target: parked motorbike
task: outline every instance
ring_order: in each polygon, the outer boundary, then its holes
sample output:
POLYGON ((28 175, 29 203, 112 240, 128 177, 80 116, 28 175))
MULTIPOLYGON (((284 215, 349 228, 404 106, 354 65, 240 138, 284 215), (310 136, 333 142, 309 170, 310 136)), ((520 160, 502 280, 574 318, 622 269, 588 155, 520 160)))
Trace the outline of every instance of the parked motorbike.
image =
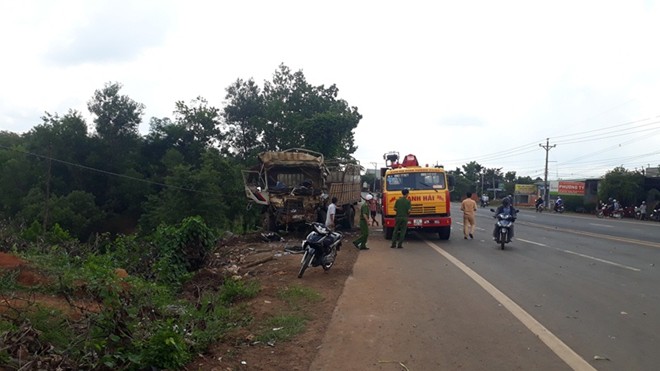
POLYGON ((332 267, 335 261, 337 254, 341 247, 343 236, 341 233, 332 231, 326 228, 324 224, 318 222, 308 223, 312 230, 302 242, 302 248, 304 252, 301 262, 300 270, 298 274, 298 278, 302 278, 303 274, 309 266, 315 267, 320 265, 326 271, 332 267))
POLYGON ((641 217, 641 212, 639 212, 638 208, 634 206, 630 206, 626 207, 622 207, 622 217, 629 218, 633 218, 640 219, 641 217))
POLYGON ((660 222, 660 209, 654 209, 652 213, 650 214, 649 219, 651 220, 660 222))
POLYGON ((611 207, 609 205, 601 203, 601 206, 597 213, 597 218, 611 217, 619 219, 622 218, 622 214, 619 210, 615 211, 613 211, 611 207))
MULTIPOLYGON (((515 216, 508 214, 499 213, 493 217, 497 219, 496 223, 495 242, 500 245, 501 249, 504 249, 505 244, 511 242, 511 229, 516 218, 515 216)), ((490 209, 491 212, 496 212, 496 209, 490 209)), ((519 212, 516 209, 515 213, 519 212)))

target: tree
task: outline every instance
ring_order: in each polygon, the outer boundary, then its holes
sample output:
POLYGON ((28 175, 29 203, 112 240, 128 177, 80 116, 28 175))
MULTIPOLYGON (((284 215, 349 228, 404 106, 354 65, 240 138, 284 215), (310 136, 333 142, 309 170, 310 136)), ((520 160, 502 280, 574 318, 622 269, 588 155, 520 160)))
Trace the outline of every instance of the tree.
POLYGON ((134 139, 139 136, 138 129, 145 106, 124 95, 119 95, 119 91, 123 86, 117 82, 113 83, 107 82, 103 89, 95 91, 93 97, 88 103, 88 108, 91 113, 95 115, 96 132, 98 136, 106 140, 114 143, 121 139, 129 138, 134 139))
POLYGON ((44 176, 45 181, 50 182, 51 192, 62 195, 67 194, 74 190, 81 190, 87 187, 87 172, 78 165, 84 164, 92 149, 86 122, 81 113, 70 109, 66 115, 60 117, 57 113, 53 114, 46 112, 42 118, 43 123, 32 128, 23 138, 26 146, 30 152, 41 156, 37 160, 44 176))
POLYGON ((207 100, 201 97, 197 97, 189 106, 182 101, 176 102, 175 117, 175 122, 181 128, 178 132, 180 136, 177 140, 176 145, 189 163, 198 163, 205 150, 212 147, 219 147, 222 153, 227 153, 225 137, 221 129, 222 123, 219 109, 209 105, 207 100))
POLYGON ((256 161, 256 155, 265 149, 260 140, 265 129, 265 108, 264 99, 259 88, 252 79, 246 81, 239 79, 226 89, 227 93, 225 97, 229 103, 224 109, 223 115, 228 128, 228 142, 233 152, 238 159, 244 162, 256 161))
POLYGON ((607 172, 599 187, 598 195, 601 200, 606 200, 611 197, 618 200, 621 205, 637 205, 646 197, 643 193, 644 177, 642 171, 630 171, 622 167, 617 167, 612 170, 607 172))
POLYGON ((463 174, 468 181, 475 182, 480 181, 480 175, 484 167, 476 162, 472 161, 462 166, 463 174))
POLYGON ((30 158, 25 154, 26 149, 20 145, 21 140, 18 135, 11 134, 6 132, 0 132, 0 190, 0 217, 11 218, 15 216, 22 208, 22 200, 33 186, 39 175, 38 170, 35 166, 34 159, 30 158))
POLYGON ((203 154, 201 167, 197 168, 185 163, 175 166, 165 180, 167 187, 157 194, 149 196, 144 206, 145 211, 139 223, 143 229, 150 230, 156 228, 160 223, 177 224, 186 217, 201 216, 207 224, 216 228, 229 228, 240 222, 245 203, 239 166, 229 160, 218 155, 217 150, 210 150, 203 154))
POLYGON ((142 141, 138 131, 139 124, 141 123, 144 105, 133 100, 127 96, 118 94, 122 86, 118 83, 107 83, 102 90, 96 90, 92 98, 88 103, 88 109, 95 116, 94 120, 97 136, 91 140, 95 149, 86 160, 87 166, 100 170, 91 175, 89 179, 93 184, 91 188, 101 208, 111 216, 121 215, 125 212, 136 213, 142 195, 124 193, 122 189, 130 188, 129 182, 135 182, 134 177, 142 178, 146 167, 140 156, 140 148, 142 141))
POLYGON ((277 151, 297 147, 301 147, 322 153, 329 158, 349 158, 356 150, 353 131, 362 117, 355 107, 351 107, 343 100, 337 98, 338 90, 334 84, 329 87, 309 85, 302 71, 292 73, 285 65, 281 65, 274 75, 273 81, 266 81, 261 95, 250 79, 246 82, 239 80, 228 89, 229 104, 225 109, 225 114, 232 132, 240 134, 231 145, 241 158, 256 150, 270 150, 277 151), (245 146, 245 142, 257 138, 258 145, 245 146))

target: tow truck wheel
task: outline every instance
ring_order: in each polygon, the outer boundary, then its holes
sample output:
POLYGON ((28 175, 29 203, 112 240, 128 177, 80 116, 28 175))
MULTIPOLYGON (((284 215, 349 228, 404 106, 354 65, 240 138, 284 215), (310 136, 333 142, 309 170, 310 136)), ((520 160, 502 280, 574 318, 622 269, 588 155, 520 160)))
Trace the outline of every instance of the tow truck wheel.
POLYGON ((383 230, 385 235, 385 239, 390 240, 392 239, 393 232, 393 228, 385 227, 383 227, 383 230))
POLYGON ((447 240, 450 238, 450 234, 451 230, 450 227, 442 227, 440 231, 439 232, 439 239, 442 240, 447 240))

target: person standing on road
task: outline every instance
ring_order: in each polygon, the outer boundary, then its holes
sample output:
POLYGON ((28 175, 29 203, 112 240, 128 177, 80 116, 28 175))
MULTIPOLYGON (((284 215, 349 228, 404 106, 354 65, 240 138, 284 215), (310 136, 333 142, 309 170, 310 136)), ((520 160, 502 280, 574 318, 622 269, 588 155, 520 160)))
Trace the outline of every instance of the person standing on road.
POLYGON ((402 243, 406 236, 408 219, 410 213, 411 207, 411 201, 407 198, 409 191, 407 188, 402 190, 402 196, 396 201, 394 205, 394 209, 396 213, 395 220, 395 225, 392 236, 392 241, 391 248, 403 248, 402 243))
POLYGON ((645 201, 642 201, 642 202, 639 208, 640 214, 640 220, 646 220, 647 216, 647 206, 645 201))
POLYGON ((354 246, 360 250, 368 250, 367 243, 368 236, 369 232, 368 219, 369 221, 370 211, 369 206, 370 202, 373 198, 372 194, 368 194, 365 198, 366 201, 362 204, 360 211, 360 235, 357 239, 353 241, 354 246))
POLYGON ((377 202, 376 198, 372 198, 369 202, 369 206, 371 217, 371 224, 373 227, 374 223, 377 227, 379 225, 376 219, 377 211, 377 202))
POLYGON ((329 229, 334 231, 335 227, 335 223, 336 207, 337 198, 332 196, 331 203, 328 207, 327 211, 326 216, 325 226, 329 229))
POLYGON ((461 209, 463 212, 463 225, 464 239, 468 239, 468 234, 470 239, 473 239, 473 235, 475 227, 475 213, 477 209, 476 202, 472 198, 472 193, 467 191, 466 197, 461 204, 461 209))

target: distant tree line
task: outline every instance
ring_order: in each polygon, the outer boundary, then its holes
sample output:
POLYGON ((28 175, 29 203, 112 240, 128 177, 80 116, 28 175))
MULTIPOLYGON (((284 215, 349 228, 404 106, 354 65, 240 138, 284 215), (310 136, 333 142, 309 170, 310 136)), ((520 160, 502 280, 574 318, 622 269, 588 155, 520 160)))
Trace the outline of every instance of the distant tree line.
POLYGON ((151 118, 149 132, 144 136, 138 131, 144 115, 144 105, 121 93, 122 84, 115 82, 107 83, 102 89, 95 91, 87 106, 94 120, 90 126, 79 111, 71 110, 64 114, 45 113, 41 122, 25 134, 0 131, 0 218, 14 225, 49 231, 56 226, 83 241, 98 232, 129 233, 137 229, 154 230, 160 223, 175 224, 190 216, 200 216, 212 227, 240 231, 256 223, 258 211, 246 209, 241 170, 256 163, 256 155, 261 151, 301 147, 320 152, 329 157, 350 157, 356 150, 353 131, 361 119, 357 109, 338 97, 338 87, 308 84, 302 71, 294 72, 282 64, 262 88, 252 80, 238 79, 227 88, 224 107, 213 106, 204 98, 198 97, 189 102, 176 101, 173 117, 151 118))
POLYGON ((497 191, 498 198, 514 194, 515 184, 532 184, 541 180, 540 178, 534 179, 528 176, 523 177, 517 176, 515 171, 509 171, 502 174, 502 168, 487 168, 474 161, 472 161, 453 170, 449 170, 448 174, 453 175, 455 179, 455 190, 451 195, 452 201, 458 201, 465 196, 466 192, 471 192, 478 195, 483 193, 488 194, 491 199, 495 198, 496 192, 492 189, 501 189, 501 191, 497 191))

